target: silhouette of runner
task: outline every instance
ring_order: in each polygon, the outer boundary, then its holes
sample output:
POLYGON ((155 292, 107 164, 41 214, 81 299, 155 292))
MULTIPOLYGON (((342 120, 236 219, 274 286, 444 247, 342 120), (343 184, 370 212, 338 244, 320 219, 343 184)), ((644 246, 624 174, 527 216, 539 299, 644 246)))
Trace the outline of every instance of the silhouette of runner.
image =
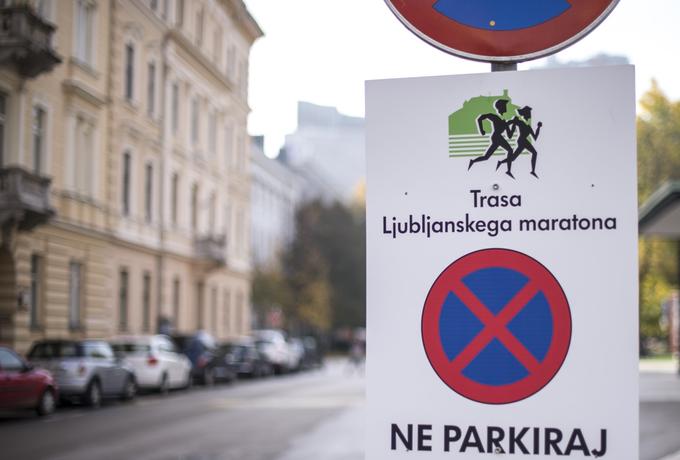
POLYGON ((499 99, 493 104, 499 114, 490 113, 481 115, 477 118, 478 129, 481 135, 486 135, 483 125, 483 120, 489 120, 493 126, 493 131, 491 135, 491 144, 484 155, 470 160, 468 167, 468 171, 474 163, 488 160, 499 147, 504 149, 508 152, 507 159, 512 155, 512 148, 507 140, 503 136, 504 131, 509 133, 509 124, 501 116, 507 112, 508 100, 503 99, 499 99))
POLYGON ((538 122, 536 132, 531 126, 531 115, 532 107, 526 106, 516 111, 524 120, 516 116, 508 122, 509 130, 509 137, 512 138, 517 127, 519 130, 519 134, 517 142, 517 149, 510 155, 497 163, 496 170, 504 163, 508 164, 506 174, 513 178, 514 177, 511 171, 511 165, 524 150, 528 150, 532 154, 531 163, 532 168, 531 173, 534 177, 539 178, 535 172, 537 157, 537 151, 530 142, 530 136, 537 140, 542 126, 542 122, 538 122))

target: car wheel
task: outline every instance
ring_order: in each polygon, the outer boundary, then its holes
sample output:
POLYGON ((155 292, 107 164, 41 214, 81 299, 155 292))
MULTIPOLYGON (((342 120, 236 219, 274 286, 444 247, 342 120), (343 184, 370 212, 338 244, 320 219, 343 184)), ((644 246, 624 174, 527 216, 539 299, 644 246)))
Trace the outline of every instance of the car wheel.
POLYGON ((170 388, 168 379, 167 374, 163 374, 161 380, 158 391, 162 395, 167 395, 169 392, 170 388))
POLYGON ((213 386, 215 383, 215 377, 214 370, 211 368, 207 369, 205 369, 203 375, 203 382, 205 386, 213 386))
POLYGON ((96 381, 92 381, 87 388, 85 395, 85 400, 86 404, 92 408, 99 408, 101 405, 102 397, 100 384, 96 381))
POLYGON ((56 401, 55 396, 53 390, 48 388, 42 394, 38 403, 36 410, 39 416, 47 416, 51 414, 55 411, 56 407, 56 401))
POLYGON ((128 376, 124 385, 122 394, 121 395, 121 399, 128 401, 132 400, 136 397, 137 391, 137 386, 135 380, 130 376, 128 376))

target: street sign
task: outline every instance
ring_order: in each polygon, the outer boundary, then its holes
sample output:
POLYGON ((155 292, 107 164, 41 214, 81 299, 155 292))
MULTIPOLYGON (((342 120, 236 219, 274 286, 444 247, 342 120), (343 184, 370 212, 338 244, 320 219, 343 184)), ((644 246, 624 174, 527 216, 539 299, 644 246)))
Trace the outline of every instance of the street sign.
POLYGON ((388 6, 405 26, 423 40, 444 51, 468 59, 491 62, 520 62, 552 54, 574 43, 585 36, 604 20, 617 4, 617 0, 398 0, 386 0, 388 6))
POLYGON ((557 280, 543 265, 525 254, 504 249, 485 249, 468 254, 449 265, 439 276, 429 291, 423 311, 422 330, 424 347, 431 364, 443 382, 462 396, 475 401, 492 404, 513 403, 535 394, 551 380, 560 368, 567 354, 571 335, 571 319, 568 302, 557 280))
POLYGON ((482 454, 503 453, 503 458, 600 457, 618 460, 638 460, 637 208, 634 73, 631 65, 371 81, 366 85, 367 179, 367 460, 481 458, 482 454))

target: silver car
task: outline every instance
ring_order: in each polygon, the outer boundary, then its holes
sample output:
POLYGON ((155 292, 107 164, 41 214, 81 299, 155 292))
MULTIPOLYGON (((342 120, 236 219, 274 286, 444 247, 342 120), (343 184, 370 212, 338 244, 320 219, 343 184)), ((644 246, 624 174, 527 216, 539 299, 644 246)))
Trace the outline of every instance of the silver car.
POLYGON ((78 399, 92 407, 99 407, 104 397, 118 397, 125 400, 133 399, 137 391, 137 383, 132 369, 125 363, 115 357, 111 347, 107 342, 99 340, 45 340, 34 343, 28 355, 28 359, 37 366, 49 370, 57 381, 62 399, 78 399))

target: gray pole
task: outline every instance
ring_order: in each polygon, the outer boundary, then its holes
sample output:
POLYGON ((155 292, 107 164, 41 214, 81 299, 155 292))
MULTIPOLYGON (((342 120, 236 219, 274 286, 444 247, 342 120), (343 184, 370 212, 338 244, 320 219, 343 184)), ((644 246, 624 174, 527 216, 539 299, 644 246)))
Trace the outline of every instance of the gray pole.
POLYGON ((516 71, 517 69, 517 63, 513 62, 492 62, 491 65, 491 72, 508 71, 516 71))

